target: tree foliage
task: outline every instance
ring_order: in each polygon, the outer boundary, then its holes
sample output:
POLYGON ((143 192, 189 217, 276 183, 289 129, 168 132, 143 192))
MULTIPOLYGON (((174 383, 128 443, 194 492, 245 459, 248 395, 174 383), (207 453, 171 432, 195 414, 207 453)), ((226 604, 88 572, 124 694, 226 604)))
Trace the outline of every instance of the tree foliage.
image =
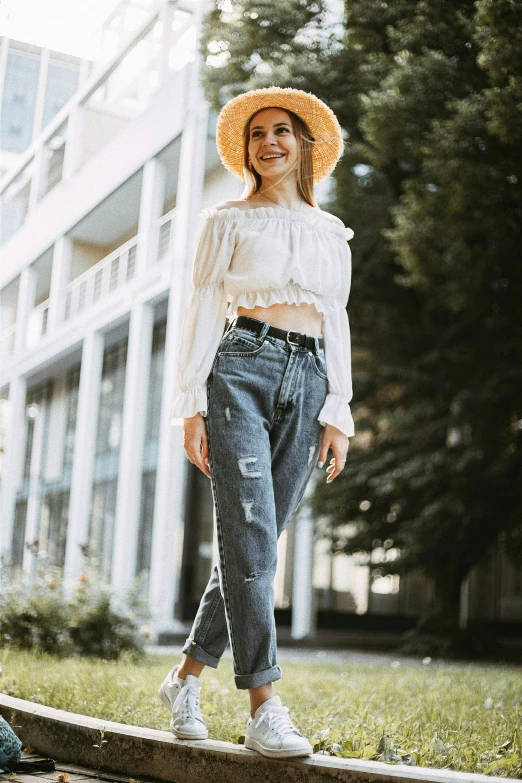
POLYGON ((332 544, 336 550, 351 553, 384 546, 401 551, 397 559, 383 564, 381 572, 403 573, 420 567, 434 580, 439 612, 455 616, 461 582, 501 533, 510 555, 522 562, 522 270, 520 262, 522 157, 522 4, 508 0, 429 0, 382 2, 375 0, 348 0, 343 21, 332 18, 327 3, 283 0, 277 3, 242 0, 217 6, 208 16, 202 47, 210 57, 204 76, 205 91, 216 111, 230 97, 248 89, 274 84, 310 90, 326 101, 337 114, 347 137, 346 151, 334 174, 333 201, 326 207, 354 229, 352 291, 349 308, 352 331, 356 431, 345 470, 330 486, 320 482, 314 496, 314 512, 328 516, 339 531, 332 544))

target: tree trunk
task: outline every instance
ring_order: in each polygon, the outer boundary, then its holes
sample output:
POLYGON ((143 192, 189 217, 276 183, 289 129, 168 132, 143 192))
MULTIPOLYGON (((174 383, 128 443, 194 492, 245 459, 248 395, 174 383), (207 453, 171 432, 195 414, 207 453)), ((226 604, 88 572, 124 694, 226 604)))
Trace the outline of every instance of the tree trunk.
POLYGON ((452 658, 493 656, 497 657, 501 652, 501 648, 497 640, 475 629, 460 627, 460 611, 462 584, 468 574, 437 576, 435 580, 435 599, 432 605, 424 615, 420 617, 416 627, 404 635, 399 651, 405 654, 409 654, 452 658))

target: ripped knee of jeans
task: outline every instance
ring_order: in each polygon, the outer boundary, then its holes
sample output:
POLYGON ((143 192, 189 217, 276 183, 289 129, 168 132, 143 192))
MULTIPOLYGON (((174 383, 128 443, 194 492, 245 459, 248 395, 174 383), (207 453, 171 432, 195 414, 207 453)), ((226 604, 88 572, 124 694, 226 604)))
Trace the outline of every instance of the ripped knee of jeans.
POLYGON ((249 465, 256 463, 258 458, 255 456, 246 456, 238 458, 238 465, 242 476, 246 478, 262 478, 262 473, 257 470, 250 470, 249 465))

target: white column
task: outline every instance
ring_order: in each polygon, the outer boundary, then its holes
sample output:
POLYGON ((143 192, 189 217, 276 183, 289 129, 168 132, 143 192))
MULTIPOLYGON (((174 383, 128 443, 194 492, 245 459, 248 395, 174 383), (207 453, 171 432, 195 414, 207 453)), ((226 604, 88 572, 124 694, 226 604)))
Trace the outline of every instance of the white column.
POLYGON ((22 481, 25 445, 26 422, 25 418, 26 396, 27 383, 24 376, 14 376, 10 378, 9 389, 9 402, 6 435, 2 471, 1 512, 0 537, 0 554, 10 559, 16 497, 16 492, 22 481))
POLYGON ((14 351, 13 352, 14 356, 18 356, 25 348, 27 325, 29 313, 34 306, 36 295, 36 273, 32 266, 28 266, 21 271, 20 276, 17 305, 17 313, 16 317, 17 327, 15 335, 14 351))
POLYGON ((50 287, 47 332, 52 333, 58 328, 63 318, 63 314, 65 301, 63 294, 65 287, 69 281, 72 253, 72 241, 69 237, 63 236, 56 241, 54 247, 50 287))
POLYGON ((69 588, 74 585, 82 568, 83 558, 80 547, 87 544, 91 502, 92 480, 96 441, 104 345, 102 334, 93 331, 84 337, 80 375, 74 451, 72 471, 64 575, 65 586, 69 588))
POLYGON ((308 500, 313 492, 314 482, 313 477, 309 482, 302 501, 296 512, 295 523, 293 587, 292 594, 292 614, 291 637, 295 639, 300 639, 308 637, 315 631, 313 605, 313 585, 312 581, 313 567, 314 522, 308 500))
POLYGON ((154 309, 150 303, 137 303, 131 311, 126 367, 124 400, 122 422, 122 438, 120 448, 112 570, 112 584, 119 590, 124 591, 130 588, 135 577, 141 498, 143 450, 145 434, 154 318, 154 309))
POLYGON ((62 173, 62 182, 70 178, 81 167, 85 125, 85 108, 81 103, 72 109, 68 118, 67 132, 62 173))
POLYGON ((160 10, 159 16, 159 20, 162 24, 162 33, 160 54, 158 68, 158 73, 161 87, 169 76, 169 61, 170 51, 172 44, 173 33, 172 29, 173 17, 173 2, 164 2, 160 10))
POLYGON ((62 373, 53 379, 53 392, 48 412, 49 420, 47 431, 48 433, 45 446, 43 475, 44 481, 58 481, 62 478, 67 422, 67 375, 62 373))
POLYGON ((42 48, 40 58, 40 65, 33 123, 32 137, 33 142, 41 132, 44 112, 46 88, 50 53, 48 48, 42 48))
POLYGON ((155 222, 162 214, 165 194, 166 168, 157 158, 153 158, 144 165, 140 201, 140 208, 138 228, 138 243, 136 263, 136 276, 142 275, 149 263, 155 260, 154 255, 157 250, 157 232, 155 228, 155 222))
MULTIPOLYGON (((41 505, 42 466, 44 426, 46 414, 46 405, 43 401, 35 407, 33 440, 31 454, 29 477, 29 485, 25 533, 25 544, 32 544, 38 539, 41 505)), ((36 578, 37 555, 37 549, 25 546, 23 557, 23 571, 30 576, 31 582, 36 578)))
MULTIPOLYGON (((182 446, 183 427, 169 425, 168 418, 176 388, 177 360, 182 319, 190 282, 194 246, 203 188, 208 110, 199 82, 199 58, 192 64, 186 92, 188 107, 181 144, 176 217, 174 226, 172 276, 169 294, 165 352, 166 359, 163 380, 152 547, 150 579, 150 604, 156 630, 166 630, 175 626, 174 609, 178 595, 180 571, 175 566, 183 533, 187 469, 189 464, 182 446)), ((200 30, 200 18, 197 23, 200 30)))
POLYGON ((45 157, 44 152, 44 145, 41 144, 35 148, 33 170, 31 181, 28 204, 28 212, 31 213, 37 205, 43 191, 43 182, 47 183, 48 169, 48 162, 45 157))

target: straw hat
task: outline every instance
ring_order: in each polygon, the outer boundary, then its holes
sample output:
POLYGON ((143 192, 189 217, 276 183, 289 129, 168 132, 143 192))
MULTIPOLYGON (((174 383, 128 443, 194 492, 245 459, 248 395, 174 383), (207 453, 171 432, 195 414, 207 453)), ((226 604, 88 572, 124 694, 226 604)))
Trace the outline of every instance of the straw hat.
POLYGON ((308 126, 315 141, 312 147, 314 185, 332 172, 344 149, 341 127, 333 111, 322 101, 313 94, 297 89, 273 86, 249 91, 230 100, 220 111, 217 122, 216 143, 219 154, 224 165, 231 173, 243 179, 243 134, 246 123, 254 113, 261 109, 272 107, 290 110, 300 117, 308 126))

